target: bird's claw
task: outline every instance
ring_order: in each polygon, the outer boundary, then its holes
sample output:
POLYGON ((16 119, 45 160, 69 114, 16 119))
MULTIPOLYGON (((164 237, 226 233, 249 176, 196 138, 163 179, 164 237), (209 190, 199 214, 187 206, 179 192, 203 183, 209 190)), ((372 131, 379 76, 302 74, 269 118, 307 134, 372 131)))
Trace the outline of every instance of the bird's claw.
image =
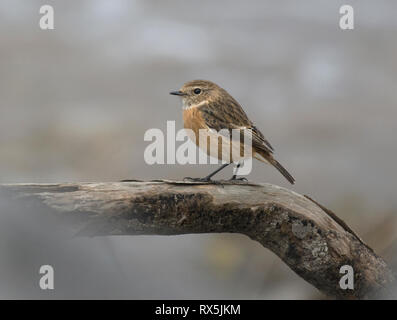
POLYGON ((211 179, 207 177, 201 178, 197 178, 185 177, 184 180, 188 180, 194 182, 199 182, 211 184, 218 185, 223 185, 222 181, 212 180, 211 179))
POLYGON ((196 178, 186 177, 182 180, 189 180, 195 182, 212 182, 212 180, 211 179, 206 177, 202 178, 196 178))
POLYGON ((248 182, 248 180, 244 177, 238 177, 234 176, 230 179, 228 180, 231 181, 241 181, 248 182))

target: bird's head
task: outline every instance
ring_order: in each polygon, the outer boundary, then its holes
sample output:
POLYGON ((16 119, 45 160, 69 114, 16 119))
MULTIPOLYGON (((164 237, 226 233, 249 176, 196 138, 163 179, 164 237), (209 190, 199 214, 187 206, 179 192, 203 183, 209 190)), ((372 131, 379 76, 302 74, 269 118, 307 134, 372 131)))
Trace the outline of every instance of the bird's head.
POLYGON ((183 101, 183 106, 188 107, 199 104, 201 102, 213 99, 219 95, 224 90, 214 83, 209 81, 203 80, 194 80, 185 83, 179 90, 170 92, 171 95, 176 95, 181 97, 183 101))

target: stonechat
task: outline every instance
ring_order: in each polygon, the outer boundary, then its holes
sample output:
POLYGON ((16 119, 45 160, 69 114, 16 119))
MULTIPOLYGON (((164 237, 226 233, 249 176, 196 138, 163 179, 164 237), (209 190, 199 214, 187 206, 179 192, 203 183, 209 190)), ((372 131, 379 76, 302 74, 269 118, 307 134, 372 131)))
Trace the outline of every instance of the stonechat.
MULTIPOLYGON (((273 153, 274 149, 264 136, 248 117, 238 102, 225 90, 212 82, 204 80, 193 80, 184 84, 180 90, 170 92, 170 94, 180 96, 183 104, 183 112, 184 128, 191 132, 190 138, 202 149, 210 156, 223 160, 222 153, 225 149, 224 134, 218 132, 230 132, 227 142, 229 145, 227 150, 233 150, 233 148, 238 148, 239 152, 231 153, 235 156, 229 156, 230 161, 224 164, 219 168, 204 178, 192 179, 199 181, 210 181, 211 177, 227 166, 231 163, 237 163, 237 170, 245 157, 252 157, 262 162, 270 164, 276 168, 292 185, 296 181, 292 176, 274 157, 273 153), (252 144, 252 151, 244 154, 242 144, 240 140, 237 142, 231 138, 231 132, 236 129, 241 130, 249 130, 252 144), (217 139, 222 138, 216 148, 212 148, 206 144, 199 144, 199 137, 203 130, 214 134, 217 139)), ((230 180, 242 179, 237 177, 237 171, 230 180)))

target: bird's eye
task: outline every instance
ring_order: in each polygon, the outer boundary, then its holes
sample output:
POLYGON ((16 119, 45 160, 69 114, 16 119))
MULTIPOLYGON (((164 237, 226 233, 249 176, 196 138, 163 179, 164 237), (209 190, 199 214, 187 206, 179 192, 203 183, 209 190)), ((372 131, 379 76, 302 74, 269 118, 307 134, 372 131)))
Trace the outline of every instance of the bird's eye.
POLYGON ((194 92, 193 90, 194 94, 198 94, 197 95, 201 93, 201 89, 200 88, 196 88, 195 90, 194 88, 194 92))

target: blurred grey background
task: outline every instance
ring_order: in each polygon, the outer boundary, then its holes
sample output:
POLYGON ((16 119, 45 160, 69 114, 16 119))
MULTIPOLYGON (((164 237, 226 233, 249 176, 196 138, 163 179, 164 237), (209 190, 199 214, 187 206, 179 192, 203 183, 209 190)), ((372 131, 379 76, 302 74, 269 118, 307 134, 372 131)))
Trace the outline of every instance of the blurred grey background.
MULTIPOLYGON (((36 1, 0 0, 0 183, 33 182, 113 181, 127 178, 146 179, 160 178, 177 179, 187 176, 203 176, 215 167, 210 166, 146 165, 142 155, 148 143, 143 140, 144 131, 151 128, 166 129, 166 120, 177 120, 177 129, 182 128, 180 101, 167 93, 191 79, 208 79, 220 84, 237 99, 275 147, 278 158, 298 180, 294 190, 311 196, 337 213, 396 269, 397 265, 396 131, 397 127, 397 3, 392 1, 331 1, 327 0, 275 1, 132 1, 128 0, 36 1), (339 27, 339 7, 348 3, 355 8, 355 30, 343 32, 339 27), (53 5, 55 10, 55 30, 42 31, 39 27, 39 7, 45 4, 53 5)), ((278 257, 246 237, 237 235, 212 235, 117 237, 85 239, 74 238, 55 221, 41 221, 38 212, 23 213, 2 200, 0 204, 0 298, 134 298, 303 299, 324 297, 285 266, 278 257), (50 263, 55 269, 55 291, 39 290, 39 266, 50 263)), ((279 172, 256 161, 250 180, 277 184, 290 188, 279 172)), ((226 169, 221 178, 230 176, 226 169)))

